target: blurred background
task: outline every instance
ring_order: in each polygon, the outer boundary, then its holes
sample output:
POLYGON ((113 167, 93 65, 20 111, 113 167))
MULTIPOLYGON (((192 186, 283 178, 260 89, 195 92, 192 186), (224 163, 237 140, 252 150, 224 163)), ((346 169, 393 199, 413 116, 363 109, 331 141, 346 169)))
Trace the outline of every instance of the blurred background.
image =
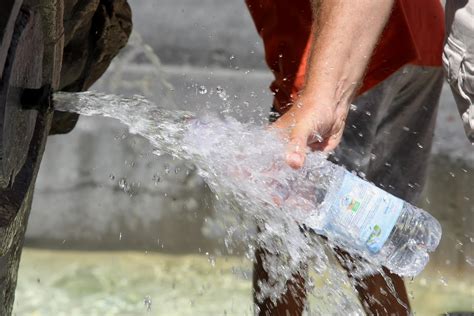
MULTIPOLYGON (((69 134, 50 137, 38 179, 19 276, 14 315, 253 315, 251 297, 251 263, 237 250, 230 256, 224 246, 220 214, 214 207, 213 195, 192 168, 167 156, 155 156, 145 139, 129 134, 124 126, 110 119, 81 117, 75 129, 69 134)), ((130 1, 134 16, 134 33, 128 45, 93 89, 99 91, 124 95, 141 94, 162 106, 199 112, 223 111, 245 121, 266 122, 272 99, 268 87, 273 77, 264 64, 263 47, 243 1, 191 0, 155 0, 151 1, 130 1)), ((423 196, 418 203, 442 222, 444 232, 441 244, 423 274, 407 283, 416 315, 439 315, 447 312, 474 311, 474 150, 465 138, 449 88, 444 87, 428 180, 423 196)))

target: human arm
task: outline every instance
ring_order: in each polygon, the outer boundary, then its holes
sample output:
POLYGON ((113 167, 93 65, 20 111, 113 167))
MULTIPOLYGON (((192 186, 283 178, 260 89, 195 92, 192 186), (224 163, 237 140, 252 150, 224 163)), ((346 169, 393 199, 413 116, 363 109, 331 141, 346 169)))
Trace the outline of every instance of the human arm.
POLYGON ((382 32, 389 18, 395 0, 360 0, 356 1, 340 0, 312 0, 313 14, 313 32, 314 36, 306 73, 305 84, 303 89, 287 113, 286 113, 272 125, 282 130, 289 141, 286 157, 287 163, 294 168, 300 168, 303 164, 308 145, 312 149, 329 151, 337 147, 341 139, 350 104, 356 93, 363 79, 365 71, 382 32))

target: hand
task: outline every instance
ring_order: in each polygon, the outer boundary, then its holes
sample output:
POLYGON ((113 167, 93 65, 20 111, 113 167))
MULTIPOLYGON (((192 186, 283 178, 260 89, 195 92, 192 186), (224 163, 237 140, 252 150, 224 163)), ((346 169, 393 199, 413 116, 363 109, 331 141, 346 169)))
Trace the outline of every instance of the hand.
POLYGON ((307 147, 327 151, 333 150, 339 143, 341 139, 350 103, 355 96, 362 81, 368 64, 379 39, 391 14, 395 0, 360 0, 356 1, 338 0, 328 1, 312 0, 313 8, 313 28, 315 34, 311 38, 310 49, 305 72, 304 87, 298 87, 301 94, 290 110, 273 125, 285 134, 289 141, 286 158, 287 163, 294 168, 299 168, 303 166, 307 147))
POLYGON ((349 104, 334 104, 330 102, 319 102, 313 98, 300 97, 289 110, 271 126, 280 129, 283 135, 288 141, 288 146, 286 152, 286 162, 293 168, 298 169, 303 166, 308 147, 314 150, 330 151, 335 149, 341 140, 344 129, 349 107, 349 104))

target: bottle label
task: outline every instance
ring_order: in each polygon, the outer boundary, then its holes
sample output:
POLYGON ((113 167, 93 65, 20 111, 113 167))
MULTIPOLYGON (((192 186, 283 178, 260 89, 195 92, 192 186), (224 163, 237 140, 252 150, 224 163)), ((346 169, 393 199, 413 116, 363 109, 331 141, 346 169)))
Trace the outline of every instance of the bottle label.
POLYGON ((338 233, 345 236, 359 245, 364 245, 370 252, 375 253, 379 252, 388 238, 396 223, 401 213, 403 207, 404 201, 386 192, 372 184, 346 171, 341 186, 334 195, 331 196, 327 202, 330 203, 330 218, 327 229, 338 233))

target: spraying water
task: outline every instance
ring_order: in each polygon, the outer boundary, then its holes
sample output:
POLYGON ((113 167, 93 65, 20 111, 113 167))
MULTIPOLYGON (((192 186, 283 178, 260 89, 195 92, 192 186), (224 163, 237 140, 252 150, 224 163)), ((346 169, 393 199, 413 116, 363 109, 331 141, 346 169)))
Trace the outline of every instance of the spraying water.
MULTIPOLYGON (((130 132, 145 137, 156 149, 156 154, 167 153, 179 159, 191 161, 216 195, 220 210, 230 212, 237 218, 239 225, 227 227, 226 245, 230 245, 237 238, 245 242, 250 258, 257 247, 266 249, 264 266, 269 275, 267 284, 260 284, 261 298, 270 297, 275 302, 285 290, 286 282, 294 274, 309 270, 328 276, 323 289, 318 287, 320 293, 331 294, 331 298, 341 309, 353 312, 358 310, 341 289, 340 271, 331 265, 323 244, 317 235, 302 229, 303 223, 315 227, 323 227, 323 210, 327 208, 324 197, 337 180, 336 166, 329 163, 321 153, 311 153, 305 166, 300 170, 294 170, 287 166, 283 158, 285 144, 276 133, 261 126, 241 123, 231 118, 219 119, 213 115, 197 119, 190 112, 165 110, 138 96, 127 98, 90 92, 74 94, 59 93, 55 95, 55 105, 58 110, 76 112, 85 116, 100 115, 117 119, 129 127, 130 132), (255 234, 255 223, 259 229, 255 234)), ((365 261, 361 259, 354 266, 353 276, 360 276, 377 271, 383 273, 380 260, 365 261)), ((351 260, 339 256, 338 260, 351 260)), ((326 245, 334 247, 329 240, 326 245)), ((313 282, 307 282, 309 288, 313 282)))

